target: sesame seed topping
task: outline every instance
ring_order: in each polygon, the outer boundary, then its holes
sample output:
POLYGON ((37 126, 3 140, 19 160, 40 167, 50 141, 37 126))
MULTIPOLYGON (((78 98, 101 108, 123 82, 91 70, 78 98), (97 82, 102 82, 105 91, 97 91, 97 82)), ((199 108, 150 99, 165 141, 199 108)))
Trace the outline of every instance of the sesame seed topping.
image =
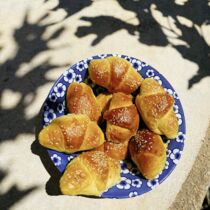
POLYGON ((152 149, 154 141, 153 143, 153 133, 148 130, 144 129, 145 130, 138 131, 136 135, 132 138, 131 142, 134 143, 135 147, 136 148, 134 148, 136 152, 140 152, 142 150, 146 151, 150 151, 152 149))
POLYGON ((114 109, 109 110, 104 113, 104 119, 105 119, 111 123, 113 124, 124 128, 133 129, 133 125, 132 123, 138 116, 138 114, 135 105, 132 105, 128 107, 122 107, 114 109))
POLYGON ((108 158, 103 152, 99 151, 91 151, 93 152, 88 152, 84 153, 84 155, 92 168, 93 168, 93 170, 97 171, 98 174, 102 176, 106 176, 107 175, 108 165, 108 158))
POLYGON ((148 110, 150 110, 151 116, 153 116, 155 118, 160 117, 166 113, 171 107, 173 103, 173 98, 170 96, 166 94, 156 94, 154 95, 145 96, 143 99, 143 100, 146 105, 148 110))

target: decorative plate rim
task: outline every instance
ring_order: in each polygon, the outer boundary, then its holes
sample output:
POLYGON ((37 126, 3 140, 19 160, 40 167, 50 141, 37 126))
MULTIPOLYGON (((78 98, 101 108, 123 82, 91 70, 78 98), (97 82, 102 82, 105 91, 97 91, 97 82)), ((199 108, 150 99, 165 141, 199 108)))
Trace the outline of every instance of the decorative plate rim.
MULTIPOLYGON (((164 76, 151 66, 140 60, 131 56, 116 54, 117 53, 112 54, 111 53, 107 54, 103 54, 92 56, 88 58, 81 60, 68 68, 54 83, 50 90, 42 107, 43 113, 42 118, 42 126, 45 126, 49 123, 56 117, 62 116, 65 112, 65 100, 66 92, 71 80, 70 76, 72 76, 75 82, 75 77, 80 77, 80 82, 84 80, 87 74, 87 70, 89 61, 93 59, 100 59, 111 56, 115 56, 123 58, 129 61, 137 71, 143 78, 150 77, 156 80, 165 88, 168 93, 174 97, 175 102, 174 109, 176 114, 179 121, 179 131, 178 135, 175 139, 167 141, 168 145, 167 154, 167 159, 165 169, 157 177, 152 180, 148 180, 138 175, 140 174, 135 166, 127 166, 131 163, 128 163, 125 167, 125 161, 120 161, 121 165, 121 182, 102 194, 100 198, 114 198, 121 199, 133 197, 143 194, 150 191, 163 182, 172 172, 175 168, 182 154, 184 148, 184 144, 186 132, 186 125, 184 113, 182 105, 176 92, 168 80, 164 76), (56 99, 53 103, 52 97, 53 93, 56 99), (67 76, 69 72, 69 78, 67 76), (135 170, 137 172, 131 172, 135 170), (80 63, 82 65, 79 67, 80 63), (62 89, 61 93, 59 91, 62 89)), ((63 153, 58 152, 53 150, 47 149, 49 156, 59 171, 63 172, 68 162, 76 156, 76 154, 72 154, 70 155, 63 153)))

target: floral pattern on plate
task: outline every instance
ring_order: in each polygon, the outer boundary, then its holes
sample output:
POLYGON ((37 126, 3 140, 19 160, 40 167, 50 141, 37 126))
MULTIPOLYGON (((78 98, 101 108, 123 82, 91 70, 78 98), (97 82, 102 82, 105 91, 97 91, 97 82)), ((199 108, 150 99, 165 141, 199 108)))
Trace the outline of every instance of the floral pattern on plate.
MULTIPOLYGON (((180 100, 177 94, 171 85, 164 77, 164 76, 152 67, 144 62, 130 56, 115 54, 102 54, 104 55, 99 55, 88 58, 81 61, 67 69, 55 83, 51 89, 42 109, 43 110, 42 125, 46 126, 54 119, 67 113, 65 105, 65 97, 68 87, 71 82, 81 82, 85 80, 87 75, 88 67, 89 62, 94 59, 101 59, 110 56, 114 56, 121 57, 127 60, 143 78, 152 78, 159 82, 170 95, 173 96, 175 103, 173 107, 179 122, 179 131, 178 135, 175 139, 171 140, 166 139, 167 146, 167 161, 164 169, 154 180, 148 180, 143 177, 142 176, 134 163, 127 161, 120 161, 121 167, 121 179, 120 183, 104 192, 101 197, 104 198, 128 198, 137 196, 147 192, 158 186, 160 184, 166 179, 176 166, 181 157, 185 139, 185 133, 186 131, 184 114, 180 100)), ((48 149, 48 153, 51 159, 60 172, 64 171, 68 163, 74 159, 79 154, 72 154, 70 155, 52 150, 48 149)), ((101 91, 100 87, 100 90, 96 91, 97 93, 101 91)))

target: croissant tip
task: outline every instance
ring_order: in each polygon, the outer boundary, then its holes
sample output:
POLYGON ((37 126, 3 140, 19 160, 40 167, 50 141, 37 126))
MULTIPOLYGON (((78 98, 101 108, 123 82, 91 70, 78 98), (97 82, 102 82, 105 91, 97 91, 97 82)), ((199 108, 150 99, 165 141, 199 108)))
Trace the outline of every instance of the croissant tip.
POLYGON ((46 139, 50 138, 49 137, 46 131, 46 128, 43 128, 40 132, 38 136, 38 138, 39 142, 42 146, 44 141, 45 143, 46 139))

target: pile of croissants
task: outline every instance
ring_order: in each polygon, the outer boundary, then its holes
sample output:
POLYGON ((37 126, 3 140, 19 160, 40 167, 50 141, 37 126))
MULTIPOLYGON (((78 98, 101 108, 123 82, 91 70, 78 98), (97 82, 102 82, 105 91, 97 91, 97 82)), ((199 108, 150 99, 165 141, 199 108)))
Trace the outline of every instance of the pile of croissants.
POLYGON ((93 83, 106 88, 107 92, 95 96, 91 87, 84 83, 71 83, 68 88, 66 98, 68 114, 55 119, 39 133, 39 141, 42 146, 61 152, 70 154, 76 152, 83 151, 67 165, 66 169, 60 180, 60 189, 63 194, 72 195, 88 195, 99 196, 113 186, 120 182, 120 165, 119 160, 123 160, 129 156, 137 166, 142 175, 148 179, 152 179, 158 175, 164 168, 166 160, 166 147, 160 135, 163 135, 170 139, 176 138, 178 131, 178 121, 173 109, 174 99, 164 89, 158 82, 151 78, 142 79, 141 75, 137 72, 128 61, 118 57, 110 57, 103 59, 91 60, 88 68, 89 76, 93 83), (139 130, 140 117, 147 127, 139 130), (106 122, 106 127, 104 131, 99 126, 101 121, 106 122), (139 88, 139 94, 134 98, 131 94, 139 88))

